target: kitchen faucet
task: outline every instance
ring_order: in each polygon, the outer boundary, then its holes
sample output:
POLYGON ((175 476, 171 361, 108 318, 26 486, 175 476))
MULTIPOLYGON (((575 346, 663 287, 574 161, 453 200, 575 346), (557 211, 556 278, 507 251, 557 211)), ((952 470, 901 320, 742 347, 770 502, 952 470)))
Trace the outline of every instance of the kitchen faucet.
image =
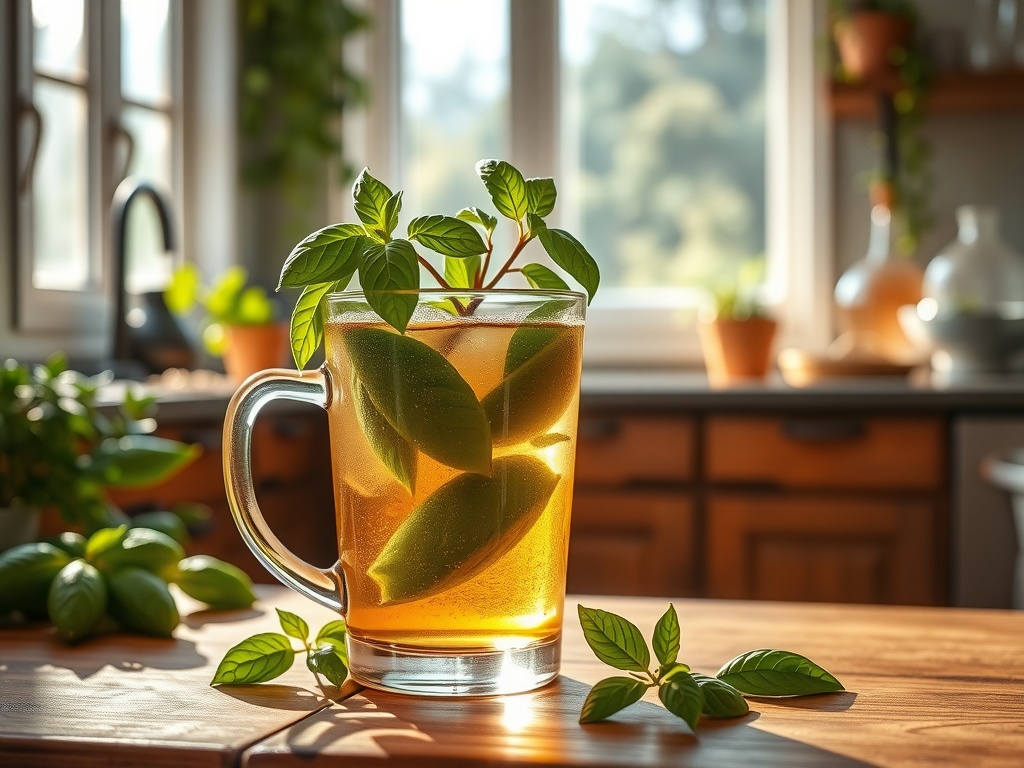
POLYGON ((126 236, 128 214, 133 202, 140 197, 148 197, 157 209, 165 251, 172 251, 174 240, 170 206, 165 196, 148 182, 134 177, 127 177, 117 187, 112 201, 111 220, 113 235, 115 301, 114 306, 114 332, 113 355, 118 367, 130 369, 141 362, 149 373, 159 373, 171 367, 189 367, 193 361, 193 352, 178 323, 168 309, 160 291, 140 295, 143 315, 141 322, 129 324, 127 317, 126 269, 127 265, 126 236))

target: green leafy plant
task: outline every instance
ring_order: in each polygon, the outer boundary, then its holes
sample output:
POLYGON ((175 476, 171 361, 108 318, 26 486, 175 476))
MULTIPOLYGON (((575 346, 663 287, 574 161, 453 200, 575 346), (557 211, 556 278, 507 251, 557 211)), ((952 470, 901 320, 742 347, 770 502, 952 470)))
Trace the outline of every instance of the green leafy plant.
POLYGON ((144 486, 161 482, 182 469, 199 455, 199 447, 151 435, 157 424, 151 417, 155 401, 150 397, 136 397, 129 388, 117 409, 102 409, 97 404, 98 389, 111 380, 109 374, 89 378, 67 368, 65 356, 57 354, 40 366, 26 366, 9 359, 0 368, 0 508, 14 506, 58 510, 64 519, 88 531, 125 521, 125 515, 109 500, 108 488, 144 486))
POLYGON ((306 664, 322 688, 321 674, 333 685, 341 687, 348 675, 348 659, 345 641, 347 632, 344 620, 334 620, 323 626, 311 642, 309 624, 295 613, 276 609, 283 633, 262 633, 249 637, 230 649, 218 665, 211 685, 236 685, 260 683, 275 679, 292 667, 296 653, 306 652, 306 664), (302 648, 297 651, 292 646, 292 639, 301 642, 302 648))
POLYGON ((88 538, 69 531, 49 541, 20 545, 0 554, 0 616, 15 611, 33 618, 49 617, 61 639, 72 644, 113 625, 138 634, 169 637, 181 619, 168 584, 176 584, 183 592, 217 609, 250 607, 255 600, 250 579, 237 567, 208 556, 185 557, 184 549, 175 539, 157 530, 124 526, 99 529, 88 538))
MULTIPOLYGON (((239 84, 239 118, 243 145, 242 179, 252 186, 278 185, 292 211, 307 208, 326 167, 341 158, 341 113, 346 107, 366 101, 366 82, 345 64, 342 48, 346 40, 367 27, 368 19, 342 0, 241 0, 239 8, 241 60, 239 84)), ((345 168, 339 176, 351 178, 345 168)))
MULTIPOLYGON (((499 214, 515 223, 518 237, 508 257, 498 265, 492 263, 497 218, 478 208, 464 208, 454 216, 435 214, 414 218, 408 226, 405 238, 394 238, 402 205, 402 191, 394 192, 364 169, 353 186, 353 202, 360 224, 342 223, 319 229, 296 245, 284 264, 278 287, 303 289, 292 314, 290 337, 292 352, 298 369, 304 367, 322 342, 323 331, 319 308, 327 294, 345 289, 356 273, 371 307, 392 327, 404 334, 416 304, 415 292, 420 288, 421 270, 427 272, 441 288, 484 290, 495 288, 507 274, 520 273, 534 289, 569 290, 564 278, 540 262, 516 266, 517 260, 528 244, 536 238, 552 261, 585 289, 592 300, 600 280, 597 262, 568 231, 548 227, 543 218, 552 212, 557 197, 553 178, 526 178, 507 161, 481 160, 475 168, 499 214), (440 269, 417 251, 416 244, 440 254, 443 260, 440 269)), ((446 310, 459 315, 472 314, 475 304, 452 299, 446 310)))
POLYGON ((641 699, 648 689, 657 687, 659 698, 667 709, 695 730, 701 717, 735 717, 744 715, 750 710, 744 696, 799 696, 845 690, 834 676, 804 657, 788 651, 758 650, 743 654, 726 663, 714 677, 693 673, 688 665, 678 661, 680 646, 680 627, 675 607, 671 604, 655 626, 651 644, 659 666, 651 670, 651 651, 639 629, 629 621, 613 613, 580 605, 578 611, 586 641, 600 661, 631 675, 607 678, 594 685, 581 708, 580 723, 590 723, 603 720, 641 699))
POLYGON ((770 316, 758 297, 758 289, 764 275, 765 260, 762 256, 743 263, 732 280, 720 284, 712 291, 713 305, 716 318, 739 320, 770 316))
POLYGON ((224 271, 208 288, 203 285, 200 270, 193 264, 184 264, 174 272, 164 295, 168 307, 174 314, 187 315, 199 305, 205 312, 200 324, 204 346, 212 355, 223 355, 226 342, 226 326, 237 325, 263 325, 275 322, 278 318, 277 306, 262 287, 248 284, 248 273, 244 268, 236 266, 224 271))

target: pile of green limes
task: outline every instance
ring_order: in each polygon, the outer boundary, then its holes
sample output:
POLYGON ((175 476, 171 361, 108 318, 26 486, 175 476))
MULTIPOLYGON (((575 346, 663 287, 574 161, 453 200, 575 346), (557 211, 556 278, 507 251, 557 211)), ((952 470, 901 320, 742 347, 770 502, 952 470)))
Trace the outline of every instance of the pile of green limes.
POLYGON ((87 539, 78 533, 65 533, 48 541, 21 545, 0 554, 0 615, 17 610, 32 618, 49 617, 63 641, 74 643, 101 629, 111 618, 127 631, 168 638, 181 620, 168 584, 173 583, 190 596, 215 608, 228 609, 250 607, 255 599, 250 578, 237 567, 205 555, 187 557, 180 543, 170 536, 154 529, 121 527, 100 529, 87 539))

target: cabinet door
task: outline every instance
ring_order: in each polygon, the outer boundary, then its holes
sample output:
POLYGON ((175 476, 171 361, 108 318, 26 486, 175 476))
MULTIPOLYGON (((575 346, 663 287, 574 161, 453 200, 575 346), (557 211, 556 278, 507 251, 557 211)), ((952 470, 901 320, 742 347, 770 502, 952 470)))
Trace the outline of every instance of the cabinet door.
POLYGON ((710 597, 752 599, 901 604, 937 604, 942 596, 937 551, 939 520, 934 502, 920 497, 851 498, 825 495, 805 497, 716 493, 708 504, 708 591, 710 597))
POLYGON ((694 595, 695 553, 692 504, 684 495, 650 491, 614 492, 577 491, 574 501, 569 549, 567 588, 571 593, 588 594, 665 596, 694 595))

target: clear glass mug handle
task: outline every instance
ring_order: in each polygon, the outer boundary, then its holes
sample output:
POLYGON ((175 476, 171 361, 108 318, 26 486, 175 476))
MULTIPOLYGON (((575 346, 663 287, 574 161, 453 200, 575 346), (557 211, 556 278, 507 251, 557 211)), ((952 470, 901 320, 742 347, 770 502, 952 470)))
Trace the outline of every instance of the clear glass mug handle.
POLYGON ((301 372, 284 369, 270 369, 254 375, 245 381, 230 400, 225 419, 223 438, 223 466, 227 497, 233 518, 245 542, 268 571, 289 587, 320 604, 344 614, 347 608, 346 589, 339 561, 328 569, 317 568, 292 553, 273 533, 260 510, 254 491, 251 461, 252 430, 259 411, 272 400, 285 399, 311 403, 327 408, 329 387, 322 371, 301 372))

